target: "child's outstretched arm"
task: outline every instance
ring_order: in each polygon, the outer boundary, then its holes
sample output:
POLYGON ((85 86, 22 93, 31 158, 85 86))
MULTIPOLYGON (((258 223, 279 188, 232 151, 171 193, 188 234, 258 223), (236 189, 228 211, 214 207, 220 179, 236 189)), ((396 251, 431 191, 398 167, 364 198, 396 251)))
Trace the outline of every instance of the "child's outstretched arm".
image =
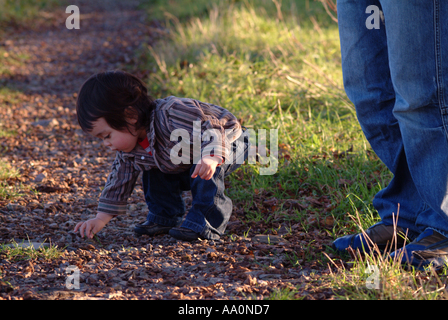
POLYGON ((75 227, 74 232, 76 233, 79 229, 80 235, 82 238, 85 234, 88 238, 93 238, 93 236, 103 229, 106 224, 111 220, 113 216, 111 215, 99 212, 95 218, 86 221, 82 221, 78 223, 75 227))
POLYGON ((115 216, 126 213, 126 202, 133 190, 140 171, 135 169, 133 161, 125 161, 118 151, 112 167, 112 171, 109 175, 105 186, 100 197, 96 217, 92 219, 78 223, 75 227, 74 232, 79 231, 81 237, 87 236, 88 238, 92 238, 96 234, 115 216))

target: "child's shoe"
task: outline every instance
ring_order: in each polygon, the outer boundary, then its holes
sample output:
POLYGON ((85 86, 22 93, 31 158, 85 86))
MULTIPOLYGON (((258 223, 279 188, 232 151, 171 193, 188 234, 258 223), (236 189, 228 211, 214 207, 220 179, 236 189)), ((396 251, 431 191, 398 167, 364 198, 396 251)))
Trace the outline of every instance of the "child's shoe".
POLYGON ((139 237, 143 235, 153 236, 161 234, 168 234, 170 230, 173 227, 168 227, 156 224, 157 223, 150 222, 147 220, 142 224, 138 224, 134 229, 135 234, 138 238, 139 237))
MULTIPOLYGON (((363 233, 349 235, 338 238, 334 241, 332 246, 335 250, 343 252, 347 250, 350 246, 354 250, 358 249, 368 254, 372 249, 372 242, 377 245, 379 250, 384 250, 388 247, 391 248, 391 247, 395 248, 395 244, 392 244, 394 237, 394 226, 389 226, 380 222, 365 230, 365 232, 370 240, 367 239, 363 233)), ((397 234, 396 238, 397 244, 397 248, 401 248, 405 243, 405 233, 403 229, 399 227, 396 228, 397 234)))
POLYGON ((200 239, 200 235, 197 233, 189 229, 181 227, 175 227, 170 230, 169 233, 172 237, 178 240, 187 241, 194 241, 200 239))

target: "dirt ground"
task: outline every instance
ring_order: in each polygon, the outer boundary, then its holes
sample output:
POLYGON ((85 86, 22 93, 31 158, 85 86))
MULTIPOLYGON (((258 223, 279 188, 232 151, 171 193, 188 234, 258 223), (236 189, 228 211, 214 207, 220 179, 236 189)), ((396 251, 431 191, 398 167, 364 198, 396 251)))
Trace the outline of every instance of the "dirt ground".
MULTIPOLYGON (((113 219, 94 240, 83 240, 72 230, 78 221, 95 216, 98 197, 107 177, 114 155, 103 146, 102 142, 83 133, 77 122, 75 111, 76 93, 85 79, 93 73, 116 68, 124 68, 142 78, 150 71, 136 69, 138 54, 149 43, 154 43, 158 34, 152 31, 158 23, 145 21, 145 14, 137 10, 134 1, 73 1, 81 10, 81 29, 65 29, 66 12, 62 10, 49 15, 46 23, 30 29, 19 29, 9 33, 0 43, 1 47, 12 57, 24 54, 30 56, 22 66, 12 62, 5 66, 9 72, 0 77, 0 85, 18 89, 21 93, 15 98, 0 98, 0 114, 3 129, 16 132, 12 136, 0 138, 0 148, 3 159, 19 170, 20 177, 8 180, 13 190, 18 185, 23 195, 12 200, 0 200, 0 243, 28 241, 52 244, 64 249, 62 256, 55 259, 36 258, 21 260, 8 260, 5 254, 0 254, 0 299, 256 299, 261 299, 274 296, 279 290, 294 289, 295 298, 312 299, 332 299, 333 291, 320 280, 329 272, 329 267, 311 258, 332 243, 325 230, 311 227, 306 234, 298 223, 288 230, 274 221, 270 225, 244 221, 243 206, 235 202, 234 212, 225 236, 217 241, 199 241, 191 243, 176 240, 167 235, 136 238, 133 234, 133 225, 145 220, 147 210, 140 182, 130 199, 127 215, 113 219), (78 266, 80 273, 80 289, 66 289, 67 266, 78 266), (242 235, 250 229, 248 237, 242 235)), ((267 194, 259 193, 254 204, 267 210, 277 205, 299 206, 294 200, 281 202, 267 194)), ((191 203, 190 194, 185 192, 186 203, 191 203)))

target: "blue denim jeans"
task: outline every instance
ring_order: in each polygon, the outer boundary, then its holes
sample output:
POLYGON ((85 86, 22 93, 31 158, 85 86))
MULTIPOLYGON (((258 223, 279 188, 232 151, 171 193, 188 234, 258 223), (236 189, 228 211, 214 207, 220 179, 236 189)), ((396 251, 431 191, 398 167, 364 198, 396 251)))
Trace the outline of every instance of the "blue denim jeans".
POLYGON ((416 236, 428 228, 434 229, 448 237, 448 142, 447 138, 448 120, 448 0, 338 0, 337 3, 344 85, 348 97, 354 103, 361 128, 374 151, 394 175, 389 185, 378 193, 373 200, 373 204, 385 224, 392 224, 392 216, 396 213, 400 204, 398 225, 410 229, 411 235, 416 236), (366 8, 371 5, 377 6, 384 16, 378 28, 368 29, 365 22, 374 11, 366 13, 366 8))
POLYGON ((218 239, 223 235, 232 212, 232 201, 225 193, 224 179, 239 167, 247 159, 250 144, 249 139, 243 137, 232 144, 232 163, 225 163, 218 166, 211 180, 204 180, 198 176, 192 180, 191 176, 197 164, 192 165, 190 169, 178 174, 166 174, 157 169, 153 169, 143 172, 143 185, 146 201, 149 211, 146 219, 151 222, 166 226, 180 226, 192 230, 207 239, 218 239), (182 222, 186 209, 184 201, 181 196, 182 191, 188 191, 192 192, 192 206, 182 222))

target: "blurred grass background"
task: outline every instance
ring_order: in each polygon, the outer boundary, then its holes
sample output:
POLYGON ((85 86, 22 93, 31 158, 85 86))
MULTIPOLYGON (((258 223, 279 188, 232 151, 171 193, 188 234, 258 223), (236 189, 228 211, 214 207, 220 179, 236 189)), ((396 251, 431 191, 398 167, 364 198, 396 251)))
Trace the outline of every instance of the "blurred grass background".
MULTIPOLYGON (((18 32, 21 30, 32 29, 39 25, 50 23, 53 16, 51 10, 65 6, 68 0, 0 0, 0 108, 9 108, 14 104, 18 103, 22 93, 13 88, 8 85, 8 77, 12 75, 9 67, 23 65, 29 57, 25 54, 14 54, 5 50, 1 45, 3 41, 7 41, 7 36, 8 32, 18 32)), ((19 176, 17 168, 12 168, 10 164, 1 159, 3 150, 0 147, 0 200, 12 198, 18 195, 16 187, 9 185, 6 180, 19 176)), ((13 136, 14 132, 10 130, 5 130, 2 124, 5 119, 0 119, 0 138, 9 137, 13 136)))
POLYGON ((45 13, 50 11, 55 8, 59 7, 66 4, 66 1, 56 0, 0 0, 0 30, 12 26, 16 27, 21 25, 26 26, 35 23, 37 19, 45 19, 45 13))

